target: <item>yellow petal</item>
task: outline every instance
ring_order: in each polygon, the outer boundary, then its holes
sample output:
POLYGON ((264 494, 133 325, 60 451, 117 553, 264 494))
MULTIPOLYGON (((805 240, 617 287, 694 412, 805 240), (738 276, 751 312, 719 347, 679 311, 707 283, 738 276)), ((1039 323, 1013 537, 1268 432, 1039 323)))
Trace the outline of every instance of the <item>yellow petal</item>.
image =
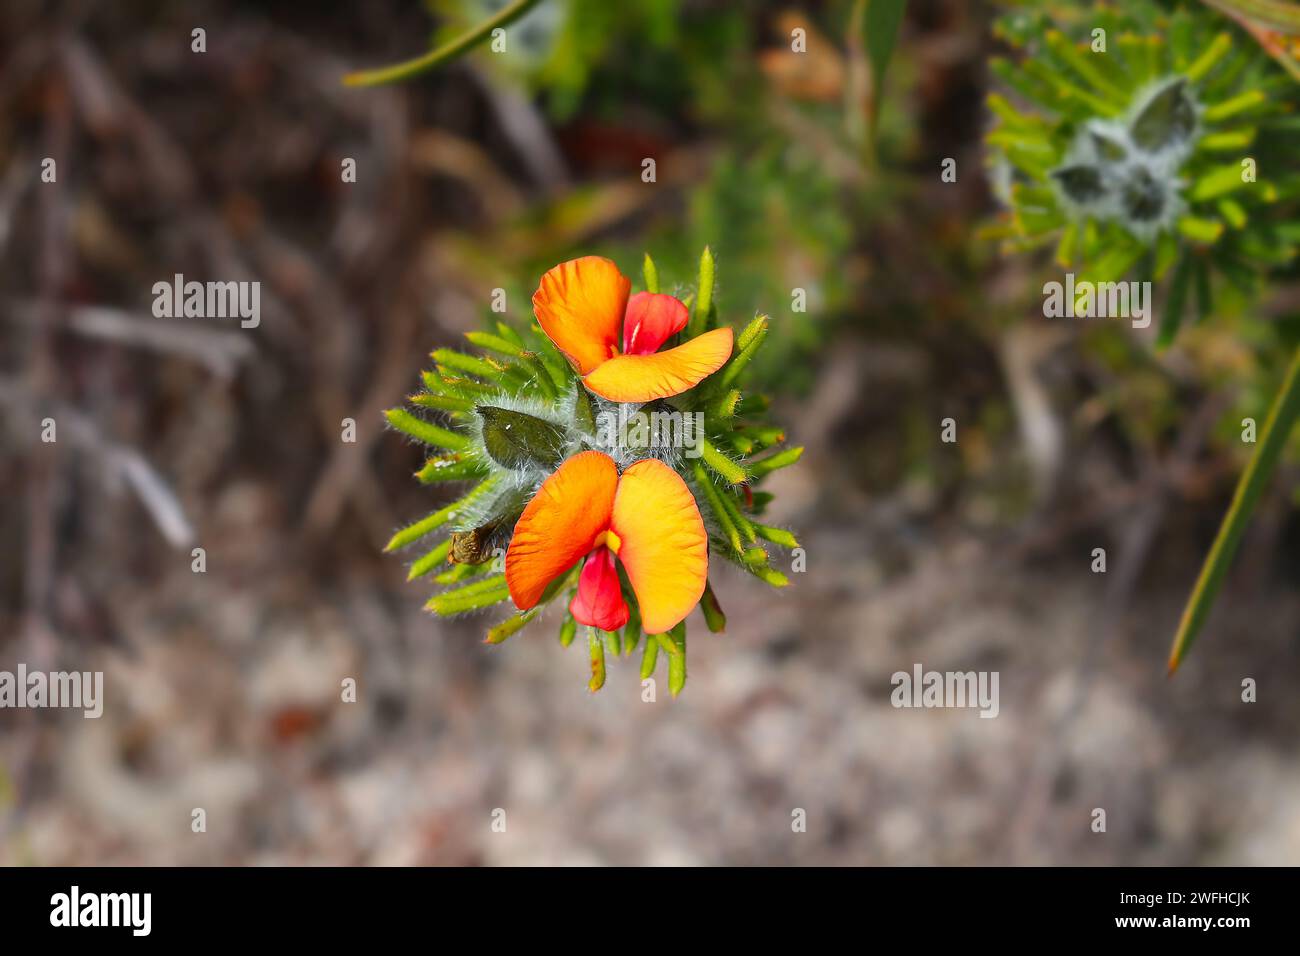
POLYGON ((707 536, 696 502, 685 482, 673 469, 658 460, 644 459, 628 467, 619 479, 610 526, 619 539, 618 559, 623 565, 639 603, 644 631, 649 634, 663 633, 685 618, 703 594, 707 578, 708 560, 707 536))
POLYGON ((593 549, 598 536, 608 529, 618 480, 617 469, 612 459, 599 451, 586 451, 570 457, 544 483, 525 509, 516 525, 506 554, 505 571, 509 593, 516 606, 522 610, 533 608, 549 583, 570 568, 593 549))
POLYGON ((722 367, 731 355, 733 335, 731 328, 720 328, 705 333, 673 349, 648 355, 620 355, 602 363, 583 378, 591 391, 612 401, 623 402, 641 402, 670 397, 686 391, 722 367))
POLYGON ((545 273, 532 299, 535 314, 541 327, 557 348, 567 355, 581 374, 585 375, 617 351, 621 343, 621 330, 631 285, 611 260, 596 256, 586 256, 557 265, 545 273))

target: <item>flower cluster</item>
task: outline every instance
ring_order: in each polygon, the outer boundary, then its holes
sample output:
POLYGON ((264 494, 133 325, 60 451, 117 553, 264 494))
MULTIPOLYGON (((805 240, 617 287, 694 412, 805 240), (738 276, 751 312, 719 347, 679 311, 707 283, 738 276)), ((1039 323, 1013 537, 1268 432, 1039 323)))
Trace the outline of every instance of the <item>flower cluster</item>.
POLYGON ((1174 76, 1145 91, 1124 120, 1093 117, 1086 122, 1059 166, 1049 171, 1061 207, 1076 221, 1092 220, 1118 224, 1139 239, 1150 243, 1163 231, 1174 230, 1188 207, 1180 192, 1185 186, 1177 174, 1191 153, 1197 134, 1199 107, 1191 96, 1186 77, 1174 76))
POLYGON ((726 621, 709 584, 710 558, 721 556, 775 587, 789 582, 771 563, 767 546, 798 547, 790 532, 758 521, 771 496, 755 489, 765 476, 798 460, 802 448, 780 448, 785 434, 764 421, 767 399, 741 393, 739 379, 767 334, 767 317, 757 317, 738 335, 719 321, 713 298, 714 261, 706 248, 696 291, 683 297, 660 293, 656 266, 645 258, 645 290, 632 294, 631 281, 609 260, 591 255, 560 264, 544 274, 532 301, 536 324, 522 331, 500 322, 494 331, 469 333, 481 356, 441 348, 411 404, 446 415, 450 428, 401 408, 385 413, 391 426, 435 450, 416 476, 423 482, 474 482, 461 498, 396 533, 387 549, 405 548, 443 531, 447 537, 412 563, 409 579, 431 575, 448 588, 429 600, 427 609, 446 615, 474 612, 510 600, 516 611, 488 630, 487 642, 498 644, 533 621, 545 606, 563 596, 560 643, 571 644, 580 624, 587 628, 592 691, 604 683, 606 653, 629 655, 643 640, 642 677, 652 675, 661 649, 668 655, 670 690, 679 692, 685 680, 686 617, 699 605, 710 631, 722 631, 726 621))

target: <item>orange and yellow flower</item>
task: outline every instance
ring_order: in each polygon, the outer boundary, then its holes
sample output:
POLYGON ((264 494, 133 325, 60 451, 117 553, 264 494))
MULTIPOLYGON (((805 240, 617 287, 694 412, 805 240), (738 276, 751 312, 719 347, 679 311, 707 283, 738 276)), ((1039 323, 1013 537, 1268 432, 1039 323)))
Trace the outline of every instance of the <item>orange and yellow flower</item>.
POLYGON ((687 306, 671 295, 643 292, 629 298, 631 283, 610 259, 586 256, 557 265, 544 274, 531 302, 541 328, 560 351, 564 353, 592 392, 616 402, 645 402, 683 393, 722 367, 730 356, 734 340, 730 327, 710 330, 676 347, 659 353, 659 347, 688 324, 687 306))
POLYGON ((639 460, 619 474, 614 460, 600 451, 586 451, 570 457, 544 482, 517 522, 506 556, 505 573, 510 596, 520 611, 535 607, 549 584, 586 558, 569 611, 579 623, 614 631, 628 623, 629 611, 621 591, 616 561, 622 564, 640 609, 642 628, 647 635, 665 632, 683 620, 704 594, 708 565, 708 539, 696 502, 682 478, 666 464, 654 459, 639 460))

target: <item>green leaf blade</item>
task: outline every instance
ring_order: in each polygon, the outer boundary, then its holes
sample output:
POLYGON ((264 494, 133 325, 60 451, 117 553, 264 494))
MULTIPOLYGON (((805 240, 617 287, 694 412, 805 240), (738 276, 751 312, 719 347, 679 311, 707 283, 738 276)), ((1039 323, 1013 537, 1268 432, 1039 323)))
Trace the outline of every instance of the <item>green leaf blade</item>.
POLYGON ((1261 432, 1256 450, 1238 482, 1232 501, 1189 599, 1173 642, 1168 662, 1168 674, 1174 674, 1204 626, 1254 510, 1300 413, 1300 349, 1297 349, 1282 385, 1273 403, 1261 432))
POLYGON ((906 7, 906 0, 868 0, 864 24, 865 44, 872 72, 872 97, 870 109, 873 118, 878 115, 887 69, 897 44, 906 7))

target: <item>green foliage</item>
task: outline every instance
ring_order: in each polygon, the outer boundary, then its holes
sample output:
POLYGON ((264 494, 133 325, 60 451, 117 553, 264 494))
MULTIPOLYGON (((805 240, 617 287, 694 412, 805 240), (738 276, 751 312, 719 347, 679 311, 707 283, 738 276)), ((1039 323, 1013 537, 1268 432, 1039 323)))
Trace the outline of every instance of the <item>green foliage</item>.
POLYGON ((883 94, 886 72, 897 41, 906 7, 906 0, 857 0, 859 6, 866 6, 863 15, 865 45, 872 72, 872 93, 868 114, 873 136, 880 103, 883 94))
MULTIPOLYGON (((1123 6, 1050 4, 1002 18, 1000 36, 1024 52, 1017 64, 997 60, 992 66, 1010 92, 988 98, 998 122, 987 138, 1000 191, 1011 212, 995 232, 1014 250, 1054 244, 1056 265, 1082 271, 1081 281, 1116 281, 1131 273, 1164 284, 1164 305, 1155 345, 1167 348, 1187 327, 1186 317, 1230 316, 1226 303, 1250 303, 1264 287, 1264 279, 1293 267, 1300 231, 1294 225, 1300 182, 1295 170, 1297 89, 1291 79, 1246 35, 1203 4, 1134 2, 1123 6), (1097 31, 1104 31, 1105 52, 1097 48, 1097 31)), ((1300 354, 1292 362, 1186 608, 1170 653, 1169 670, 1174 671, 1202 628, 1256 504, 1300 414, 1300 354)), ((1243 352, 1251 343, 1267 353, 1286 338, 1280 327, 1263 334, 1248 326, 1219 342, 1243 352)), ((1150 447, 1161 424, 1159 414, 1124 416, 1127 426, 1146 430, 1135 438, 1150 447)), ((1126 388, 1132 398, 1148 375, 1126 374, 1126 388)), ((1261 404, 1249 378, 1242 402, 1261 404)), ((1230 3, 1238 15, 1257 5, 1230 3)))
POLYGON ((1080 272, 1079 281, 1114 281, 1132 273, 1168 283, 1160 341, 1171 342, 1193 293, 1200 313, 1212 312, 1218 287, 1226 283, 1252 292, 1261 274, 1293 260, 1298 238, 1284 216, 1300 196, 1300 183, 1291 160, 1298 145, 1290 113, 1297 101, 1292 83, 1248 38, 1226 32, 1224 20, 1199 5, 1181 5, 1168 14, 1149 2, 1095 7, 1064 33, 1053 19, 1056 9, 1012 14, 999 22, 1000 36, 1024 51, 1017 62, 998 59, 991 64, 1009 92, 988 97, 998 123, 987 136, 996 187, 1011 211, 992 234, 1003 237, 1010 249, 1024 250, 1054 243, 1057 264, 1080 272), (1096 48, 1095 30, 1104 30, 1105 51, 1096 48))
MULTIPOLYGON (((544 94, 551 113, 560 119, 573 115, 601 65, 622 58, 634 40, 641 65, 624 60, 625 71, 644 69, 648 54, 667 50, 679 37, 680 0, 647 0, 633 4, 611 3, 606 0, 547 0, 521 17, 510 27, 506 39, 511 56, 495 56, 485 51, 480 58, 483 66, 519 85, 544 94)), ((429 7, 443 22, 435 34, 435 43, 449 43, 473 25, 500 15, 510 4, 505 0, 431 0, 429 7)))
POLYGON ((1203 626, 1242 538, 1252 513, 1279 459, 1282 450, 1300 415, 1300 350, 1297 350, 1259 436, 1256 451, 1239 481, 1229 510, 1222 523, 1184 612, 1169 656, 1168 669, 1171 674, 1176 670, 1203 626))
MULTIPOLYGON (((725 271, 726 284, 719 288, 737 315, 771 308, 769 323, 770 340, 756 360, 752 378, 767 387, 799 392, 811 383, 808 361, 829 330, 833 316, 849 299, 849 283, 845 268, 854 233, 839 187, 816 156, 776 140, 767 143, 739 145, 719 154, 707 177, 692 189, 684 230, 686 247, 709 244, 719 266, 725 271), (796 311, 791 297, 795 288, 804 290, 804 311, 796 311)), ((695 263, 677 254, 684 225, 676 222, 672 230, 649 241, 661 266, 679 275, 691 269, 695 263)))

